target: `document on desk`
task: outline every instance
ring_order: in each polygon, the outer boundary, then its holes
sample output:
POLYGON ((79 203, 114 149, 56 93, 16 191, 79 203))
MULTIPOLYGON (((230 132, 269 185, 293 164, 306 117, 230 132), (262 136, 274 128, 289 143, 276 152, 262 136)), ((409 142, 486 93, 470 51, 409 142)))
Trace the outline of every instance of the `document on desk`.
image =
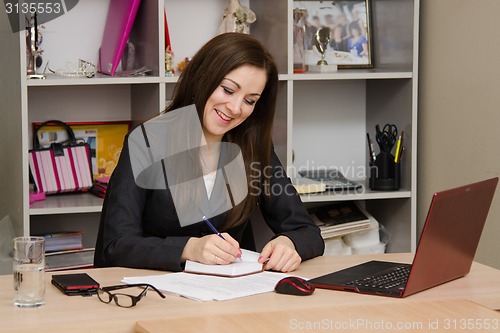
POLYGON ((195 274, 182 272, 140 277, 124 277, 121 281, 127 284, 140 283, 145 283, 150 284, 162 291, 195 300, 204 301, 209 301, 213 300, 222 301, 269 292, 273 291, 277 282, 290 274, 265 271, 264 272, 238 277, 222 277, 209 275, 195 274))
POLYGON ((230 277, 236 277, 262 272, 264 268, 264 264, 257 262, 260 254, 256 252, 243 249, 241 259, 233 263, 226 265, 212 265, 199 263, 194 261, 186 260, 184 272, 189 273, 194 273, 230 277))

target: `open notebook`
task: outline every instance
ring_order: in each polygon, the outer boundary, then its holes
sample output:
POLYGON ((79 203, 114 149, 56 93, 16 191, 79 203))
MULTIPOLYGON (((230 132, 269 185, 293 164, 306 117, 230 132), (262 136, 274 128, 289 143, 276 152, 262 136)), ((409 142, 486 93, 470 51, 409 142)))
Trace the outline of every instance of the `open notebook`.
POLYGON ((189 273, 193 273, 211 275, 230 277, 236 277, 261 272, 263 269, 263 264, 258 262, 259 253, 243 249, 242 252, 241 260, 227 265, 209 265, 187 260, 185 266, 184 272, 189 273))

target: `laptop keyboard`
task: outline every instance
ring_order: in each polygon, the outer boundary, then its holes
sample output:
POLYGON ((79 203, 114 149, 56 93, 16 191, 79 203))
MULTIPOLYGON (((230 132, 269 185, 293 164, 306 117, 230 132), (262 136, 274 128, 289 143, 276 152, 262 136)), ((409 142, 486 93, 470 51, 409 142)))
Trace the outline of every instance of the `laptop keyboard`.
POLYGON ((384 289, 390 289, 406 283, 410 272, 411 266, 405 266, 401 267, 396 267, 385 273, 372 275, 365 278, 348 282, 347 285, 361 287, 366 287, 384 289))

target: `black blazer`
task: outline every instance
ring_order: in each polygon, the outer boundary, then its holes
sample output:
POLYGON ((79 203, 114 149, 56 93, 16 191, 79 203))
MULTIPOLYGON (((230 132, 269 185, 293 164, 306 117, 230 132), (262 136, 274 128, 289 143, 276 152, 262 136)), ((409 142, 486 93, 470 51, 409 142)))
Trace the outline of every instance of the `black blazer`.
MULTIPOLYGON (((199 237, 212 233, 205 223, 201 222, 181 227, 176 212, 170 190, 149 190, 138 187, 135 183, 130 160, 127 141, 126 139, 118 163, 111 178, 104 201, 95 249, 94 266, 99 267, 117 266, 175 271, 183 270, 180 258, 186 243, 190 237, 199 237)), ((280 235, 288 236, 295 245, 296 249, 303 261, 323 254, 324 244, 319 228, 313 223, 275 153, 273 150, 271 158, 271 200, 261 199, 258 205, 267 224, 275 234, 274 238, 280 235)), ((232 237, 239 241, 242 248, 255 249, 250 222, 244 224, 227 231, 232 237)), ((211 218, 214 226, 219 229, 224 225, 224 214, 211 218)))

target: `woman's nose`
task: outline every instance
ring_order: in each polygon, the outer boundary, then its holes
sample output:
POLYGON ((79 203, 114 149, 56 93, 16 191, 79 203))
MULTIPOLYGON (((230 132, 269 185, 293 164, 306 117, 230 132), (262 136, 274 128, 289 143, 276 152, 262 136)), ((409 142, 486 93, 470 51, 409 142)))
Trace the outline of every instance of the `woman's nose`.
POLYGON ((241 113, 241 108, 243 101, 243 99, 241 98, 235 97, 231 99, 230 99, 227 104, 229 109, 235 115, 240 115, 241 113))

